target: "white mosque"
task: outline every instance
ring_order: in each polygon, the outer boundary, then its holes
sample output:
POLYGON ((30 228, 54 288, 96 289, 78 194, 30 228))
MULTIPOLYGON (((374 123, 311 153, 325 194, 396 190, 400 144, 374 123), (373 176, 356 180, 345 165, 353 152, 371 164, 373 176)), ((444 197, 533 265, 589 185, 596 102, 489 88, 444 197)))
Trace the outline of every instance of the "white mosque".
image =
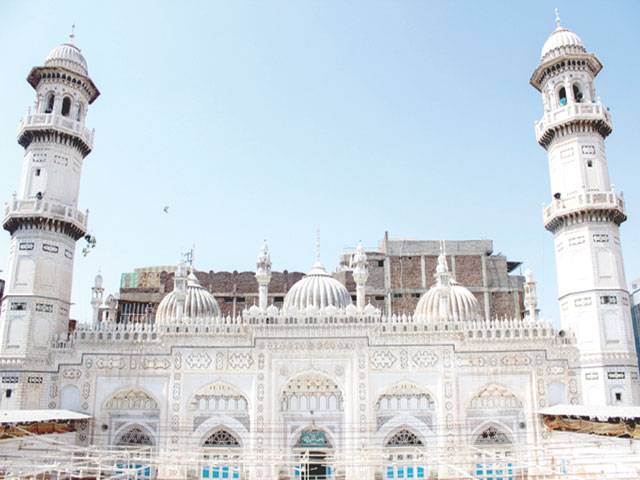
POLYGON ((54 48, 43 63, 29 72, 28 81, 36 93, 35 103, 20 123, 17 141, 26 149, 18 192, 6 205, 2 224, 11 236, 6 288, 0 311, 0 409, 67 409, 92 415, 76 436, 80 445, 133 447, 146 445, 165 458, 197 457, 197 464, 177 461, 142 468, 134 478, 350 479, 443 478, 516 479, 535 473, 536 456, 550 438, 537 414, 540 409, 558 404, 607 406, 634 405, 639 401, 637 363, 619 230, 626 217, 624 199, 611 185, 604 141, 612 130, 611 114, 596 94, 595 79, 603 65, 575 33, 558 24, 544 45, 530 84, 541 93, 543 115, 534 128, 537 140, 548 156, 552 200, 544 210, 544 227, 554 235, 562 330, 538 317, 535 281, 526 275, 524 318, 485 320, 473 294, 453 277, 444 244, 430 288, 421 298, 415 311, 389 317, 365 301, 367 257, 361 246, 353 254, 350 267, 357 287, 355 304, 345 286, 333 277, 319 261, 288 291, 281 309, 267 303, 272 264, 265 244, 256 259, 260 302, 234 318, 222 316, 216 298, 198 283, 191 264, 178 264, 174 289, 159 305, 154 323, 120 323, 103 303, 102 277, 98 276, 93 287, 94 318, 69 332, 69 306, 76 242, 87 234, 87 215, 77 208, 82 166, 93 147, 93 131, 85 127, 89 107, 100 96, 80 49, 71 42, 54 48))

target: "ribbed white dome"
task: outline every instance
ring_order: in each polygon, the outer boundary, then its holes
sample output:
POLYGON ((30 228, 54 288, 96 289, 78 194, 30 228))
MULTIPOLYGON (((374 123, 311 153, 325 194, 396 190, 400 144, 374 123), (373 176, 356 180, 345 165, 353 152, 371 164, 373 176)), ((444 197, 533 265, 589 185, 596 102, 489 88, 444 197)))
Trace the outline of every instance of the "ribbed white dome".
POLYGON ((66 68, 81 75, 88 75, 88 70, 87 63, 79 48, 72 44, 65 43, 53 49, 46 58, 45 66, 54 66, 66 68))
POLYGON ((182 318, 178 318, 178 299, 181 293, 175 289, 163 298, 158 307, 156 314, 156 323, 163 324, 173 323, 180 321, 199 320, 216 318, 220 316, 220 309, 213 295, 201 286, 194 274, 190 273, 187 278, 187 281, 182 318))
POLYGON ((420 299, 416 307, 415 316, 428 322, 469 321, 478 319, 479 306, 476 298, 470 291, 453 280, 450 280, 450 285, 443 285, 437 284, 427 291, 420 299))
POLYGON ((283 311, 286 313, 301 312, 325 309, 332 310, 338 309, 340 310, 344 309, 351 304, 351 297, 348 291, 344 285, 330 275, 324 268, 320 262, 316 262, 308 273, 300 280, 293 285, 284 298, 283 311))
POLYGON ((469 321, 478 319, 479 313, 479 306, 476 298, 470 291, 456 282, 449 271, 443 244, 441 253, 438 258, 438 263, 435 274, 436 284, 421 297, 416 307, 414 316, 420 320, 428 323, 459 321, 469 321))
POLYGON ((581 53, 586 53, 586 49, 580 37, 575 33, 565 28, 559 26, 549 37, 542 48, 541 55, 541 61, 545 61, 559 56, 564 54, 581 53))

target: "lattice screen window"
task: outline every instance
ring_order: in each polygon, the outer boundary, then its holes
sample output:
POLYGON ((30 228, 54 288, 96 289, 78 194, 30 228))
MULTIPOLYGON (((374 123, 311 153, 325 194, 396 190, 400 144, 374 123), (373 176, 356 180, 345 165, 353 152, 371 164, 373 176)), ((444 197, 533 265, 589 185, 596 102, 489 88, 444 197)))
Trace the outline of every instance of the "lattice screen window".
POLYGON ((209 436, 202 446, 207 447, 240 447, 240 443, 238 439, 232 434, 226 430, 222 429, 215 432, 209 436))
POLYGON ((475 443, 479 446, 494 445, 502 445, 511 443, 509 439, 505 433, 492 426, 483 431, 477 438, 475 443))
POLYGON ((153 442, 149 434, 140 427, 132 427, 120 436, 115 445, 122 446, 152 446, 153 442))
POLYGON ((423 446, 423 442, 413 433, 406 429, 402 429, 390 437, 387 441, 386 446, 389 447, 398 447, 419 446, 423 446))
POLYGON ((473 468, 473 474, 474 478, 485 480, 514 480, 515 476, 514 471, 514 466, 510 458, 512 454, 510 450, 511 442, 507 434, 494 426, 490 426, 482 431, 476 438, 475 445, 483 450, 480 454, 479 452, 473 468))

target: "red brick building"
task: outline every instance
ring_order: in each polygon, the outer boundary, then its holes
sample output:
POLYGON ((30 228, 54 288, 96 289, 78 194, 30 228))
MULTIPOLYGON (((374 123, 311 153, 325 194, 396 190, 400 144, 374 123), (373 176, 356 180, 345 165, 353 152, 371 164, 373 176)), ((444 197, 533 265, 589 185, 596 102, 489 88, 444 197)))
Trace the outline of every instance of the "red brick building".
MULTIPOLYGON (((440 242, 435 240, 391 240, 386 232, 378 250, 366 251, 369 265, 369 274, 366 290, 367 301, 388 314, 412 314, 420 297, 434 283, 433 276, 440 251, 440 242)), ((457 281, 469 289, 476 297, 485 317, 521 317, 524 311, 523 298, 524 277, 512 273, 520 266, 520 262, 510 261, 503 255, 493 253, 493 242, 489 240, 446 241, 446 248, 451 270, 457 281)), ((138 268, 134 272, 122 274, 117 311, 119 320, 142 321, 153 317, 156 307, 165 295, 173 290, 175 266, 138 268)), ((258 286, 254 272, 207 272, 197 271, 196 275, 201 285, 209 290, 215 297, 223 315, 239 315, 246 308, 258 303, 258 286)), ((304 276, 304 272, 273 272, 269 286, 269 303, 281 308, 285 295, 294 283, 304 276)), ((351 253, 345 253, 339 260, 338 268, 334 276, 345 285, 355 299, 355 285, 349 266, 351 253)))
MULTIPOLYGON (((390 239, 387 231, 377 250, 366 252, 369 265, 369 274, 366 291, 367 301, 389 314, 413 313, 421 295, 435 283, 433 278, 440 250, 440 240, 420 240, 390 239)), ((445 241, 450 270, 458 282, 469 289, 476 297, 483 313, 488 318, 507 316, 520 318, 524 311, 523 276, 514 273, 522 263, 508 260, 503 254, 493 254, 493 242, 489 240, 445 241)), ((348 268, 351 252, 342 255, 336 277, 348 287, 349 291, 355 292, 355 284, 348 268)))

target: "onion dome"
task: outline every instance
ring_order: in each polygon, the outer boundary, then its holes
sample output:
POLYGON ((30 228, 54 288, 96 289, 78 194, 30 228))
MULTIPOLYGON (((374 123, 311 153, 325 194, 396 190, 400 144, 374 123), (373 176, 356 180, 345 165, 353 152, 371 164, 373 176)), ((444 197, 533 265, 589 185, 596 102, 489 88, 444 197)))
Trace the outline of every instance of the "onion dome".
POLYGON ((578 35, 572 31, 565 28, 560 25, 560 19, 556 8, 556 28, 546 41, 541 52, 541 62, 566 54, 587 53, 586 49, 582 41, 578 35))
POLYGON ((435 275, 436 284, 421 297, 416 307, 414 316, 420 320, 432 323, 436 322, 467 321, 477 320, 479 316, 479 306, 476 298, 469 290, 456 282, 449 271, 443 247, 443 251, 438 258, 438 264, 435 275))
POLYGON ((331 312, 342 311, 351 304, 351 296, 346 288, 342 283, 335 279, 328 273, 320 262, 316 261, 309 272, 300 280, 293 285, 286 295, 284 300, 283 309, 284 313, 305 312, 314 312, 318 311, 331 312))
POLYGON ((45 66, 52 67, 62 67, 81 75, 88 76, 88 70, 87 63, 79 48, 70 43, 65 43, 56 47, 50 52, 45 61, 45 66))
POLYGON ((217 302, 211 293, 201 286, 197 278, 193 272, 189 273, 186 279, 186 288, 181 287, 180 268, 176 273, 176 286, 173 291, 163 298, 158 307, 156 314, 156 323, 161 324, 166 324, 180 322, 190 323, 192 321, 212 319, 220 316, 220 310, 217 302))

